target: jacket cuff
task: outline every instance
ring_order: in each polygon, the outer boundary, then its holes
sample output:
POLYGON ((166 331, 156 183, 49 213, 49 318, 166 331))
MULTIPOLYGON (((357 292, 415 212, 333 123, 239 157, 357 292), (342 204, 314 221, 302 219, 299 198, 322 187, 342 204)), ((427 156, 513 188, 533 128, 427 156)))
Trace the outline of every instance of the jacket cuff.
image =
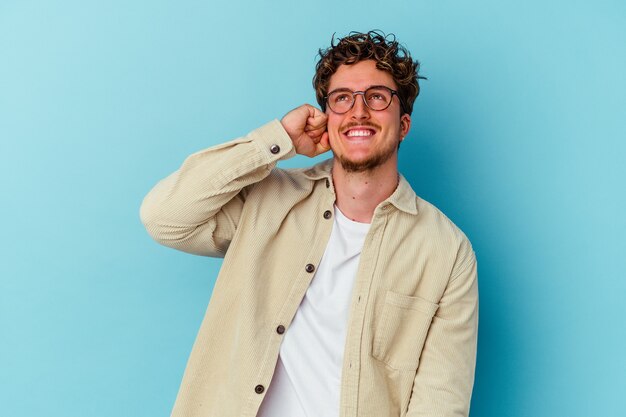
POLYGON ((259 148, 260 152, 266 156, 268 165, 283 159, 287 159, 297 155, 291 139, 279 121, 275 119, 270 122, 256 129, 249 133, 250 138, 259 148))

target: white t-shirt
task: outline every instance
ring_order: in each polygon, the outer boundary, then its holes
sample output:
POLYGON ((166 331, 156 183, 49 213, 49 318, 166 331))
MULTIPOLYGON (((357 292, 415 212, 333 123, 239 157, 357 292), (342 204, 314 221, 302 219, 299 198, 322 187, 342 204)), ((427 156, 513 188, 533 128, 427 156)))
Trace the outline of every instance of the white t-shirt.
POLYGON ((364 241, 370 224, 354 222, 346 217, 335 207, 334 223, 329 241, 316 273, 281 344, 279 356, 273 378, 256 417, 339 417, 340 385, 347 323, 352 290, 364 241))

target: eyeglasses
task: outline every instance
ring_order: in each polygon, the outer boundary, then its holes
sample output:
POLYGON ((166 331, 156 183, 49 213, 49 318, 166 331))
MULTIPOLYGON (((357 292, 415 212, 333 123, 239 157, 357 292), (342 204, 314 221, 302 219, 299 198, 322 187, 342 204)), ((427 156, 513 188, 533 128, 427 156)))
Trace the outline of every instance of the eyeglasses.
MULTIPOLYGON (((334 113, 343 114, 349 111, 354 105, 356 99, 355 95, 361 95, 366 106, 372 110, 377 111, 382 111, 388 108, 391 104, 394 95, 398 95, 397 91, 385 86, 373 86, 363 91, 352 91, 348 89, 341 89, 335 90, 330 93, 324 98, 328 106, 334 113)), ((404 112, 404 107, 400 99, 399 102, 404 112)))

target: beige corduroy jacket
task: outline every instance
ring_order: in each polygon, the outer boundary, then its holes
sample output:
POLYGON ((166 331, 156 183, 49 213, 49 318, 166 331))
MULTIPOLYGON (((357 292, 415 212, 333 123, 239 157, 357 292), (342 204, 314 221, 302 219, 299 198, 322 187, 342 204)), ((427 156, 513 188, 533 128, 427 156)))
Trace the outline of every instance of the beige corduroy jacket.
MULTIPOLYGON (((159 182, 146 196, 141 207, 141 218, 150 235, 161 244, 197 255, 225 257, 185 372, 172 415, 176 417, 255 417, 273 376, 281 343, 321 260, 331 231, 335 196, 330 170, 331 160, 306 169, 276 169, 277 161, 295 155, 290 138, 276 119, 243 137, 190 155, 176 172, 159 182)), ((477 341, 478 307, 476 260, 468 238, 434 206, 417 197, 403 176, 395 192, 376 208, 362 252, 352 296, 342 371, 340 417, 467 417, 473 384, 477 341)))

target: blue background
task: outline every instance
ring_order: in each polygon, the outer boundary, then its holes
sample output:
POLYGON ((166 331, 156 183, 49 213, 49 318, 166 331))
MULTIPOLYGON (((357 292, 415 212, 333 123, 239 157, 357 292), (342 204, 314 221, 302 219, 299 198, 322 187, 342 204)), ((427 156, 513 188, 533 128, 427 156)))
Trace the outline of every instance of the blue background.
MULTIPOLYGON (((230 1, 0 1, 0 158, 2 239, 0 255, 0 416, 168 417, 191 348, 221 261, 182 254, 155 244, 144 230, 137 215, 142 198, 157 181, 177 168, 188 154, 241 135, 305 102, 315 102, 311 82, 317 49, 328 46, 331 35, 376 28, 393 33, 422 63, 422 92, 415 105, 412 131, 400 150, 400 167, 419 195, 440 207, 471 239, 478 256, 481 305, 479 352, 471 416, 478 417, 623 416, 626 381, 625 235, 626 123, 626 4, 622 1, 360 1, 356 2, 230 1)), ((313 161, 298 156, 283 166, 307 165, 313 161)))

